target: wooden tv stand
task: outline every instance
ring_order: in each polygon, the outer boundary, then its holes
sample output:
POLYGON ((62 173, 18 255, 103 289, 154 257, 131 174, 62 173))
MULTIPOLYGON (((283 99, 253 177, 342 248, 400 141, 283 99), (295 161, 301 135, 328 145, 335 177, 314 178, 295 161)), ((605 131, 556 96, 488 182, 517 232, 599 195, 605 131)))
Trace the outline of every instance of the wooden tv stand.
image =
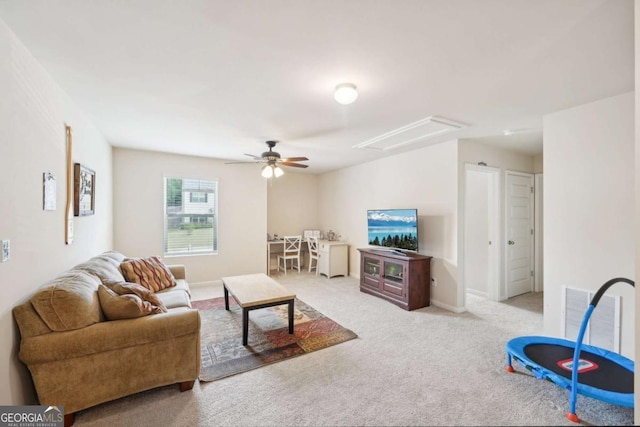
POLYGON ((360 266, 360 288, 361 292, 367 293, 384 299, 406 310, 412 310, 430 306, 430 264, 432 257, 409 253, 402 255, 386 250, 367 249, 358 249, 361 255, 360 266))

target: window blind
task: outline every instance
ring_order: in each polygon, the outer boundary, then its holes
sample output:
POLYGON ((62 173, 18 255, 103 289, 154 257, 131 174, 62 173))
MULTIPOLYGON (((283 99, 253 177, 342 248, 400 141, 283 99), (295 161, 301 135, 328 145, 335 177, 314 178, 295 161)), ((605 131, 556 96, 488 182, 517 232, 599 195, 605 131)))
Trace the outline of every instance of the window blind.
POLYGON ((172 255, 202 253, 217 253, 218 246, 217 201, 218 185, 217 181, 182 178, 164 177, 165 198, 164 211, 164 248, 165 255, 172 255))

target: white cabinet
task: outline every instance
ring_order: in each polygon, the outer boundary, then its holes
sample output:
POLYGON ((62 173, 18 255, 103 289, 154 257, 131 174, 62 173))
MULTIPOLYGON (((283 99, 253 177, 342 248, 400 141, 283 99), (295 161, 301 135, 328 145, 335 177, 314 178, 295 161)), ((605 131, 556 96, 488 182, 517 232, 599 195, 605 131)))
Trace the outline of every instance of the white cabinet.
POLYGON ((348 276, 348 247, 347 243, 321 240, 318 246, 318 268, 319 274, 323 274, 329 278, 336 276, 348 276))

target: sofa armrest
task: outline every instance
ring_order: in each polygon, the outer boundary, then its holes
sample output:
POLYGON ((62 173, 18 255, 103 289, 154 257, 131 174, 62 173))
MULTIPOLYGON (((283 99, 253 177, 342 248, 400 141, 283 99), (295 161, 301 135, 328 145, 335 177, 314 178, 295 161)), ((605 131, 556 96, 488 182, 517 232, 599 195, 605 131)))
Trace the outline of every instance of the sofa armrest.
POLYGON ((197 310, 185 308, 178 308, 165 313, 154 314, 138 318, 121 320, 100 322, 84 328, 61 332, 53 332, 48 334, 23 338, 20 347, 19 357, 25 364, 40 363, 69 359, 113 350, 169 340, 187 335, 200 334, 200 317, 197 310))
POLYGON ((20 331, 21 338, 40 335, 51 333, 52 331, 44 322, 35 310, 30 301, 28 301, 13 308, 12 312, 20 331))
POLYGON ((176 279, 186 279, 185 268, 185 266, 176 264, 177 265, 167 265, 167 266, 175 278, 176 279))

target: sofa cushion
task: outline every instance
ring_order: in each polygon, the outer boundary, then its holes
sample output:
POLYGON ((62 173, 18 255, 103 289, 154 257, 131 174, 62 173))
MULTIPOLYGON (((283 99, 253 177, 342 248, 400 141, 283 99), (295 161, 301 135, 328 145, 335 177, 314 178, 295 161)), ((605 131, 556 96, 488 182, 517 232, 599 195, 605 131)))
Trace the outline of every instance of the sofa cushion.
POLYGON ((142 300, 140 297, 134 294, 128 294, 120 295, 115 292, 104 285, 100 285, 98 292, 100 303, 105 316, 109 320, 115 320, 128 319, 140 317, 155 313, 161 312, 159 308, 147 301, 142 300))
POLYGON ((171 292, 175 290, 181 290, 187 293, 187 294, 190 298, 191 296, 190 288, 187 281, 183 279, 176 279, 176 285, 172 287, 168 288, 162 290, 157 292, 157 294, 165 292, 171 292))
POLYGON ((156 296, 160 299, 167 309, 171 309, 175 308, 184 307, 191 308, 191 304, 189 296, 186 291, 177 289, 175 290, 167 291, 156 293, 156 296))
POLYGON ((139 284, 126 282, 107 282, 102 283, 119 295, 133 294, 159 308, 161 312, 167 312, 166 308, 160 299, 151 291, 139 284))
POLYGON ((139 284, 152 291, 156 292, 176 285, 176 281, 172 273, 162 261, 156 256, 145 258, 128 258, 123 261, 120 267, 127 282, 133 282, 139 284))
POLYGON ((97 277, 84 271, 78 270, 71 270, 62 274, 46 284, 29 300, 38 314, 49 328, 54 331, 64 331, 82 328, 104 320, 96 290, 101 283, 97 277))
POLYGON ((113 251, 109 251, 96 256, 74 267, 73 269, 85 271, 98 277, 103 283, 106 281, 121 282, 125 281, 124 277, 120 269, 121 262, 125 259, 124 255, 113 251))

